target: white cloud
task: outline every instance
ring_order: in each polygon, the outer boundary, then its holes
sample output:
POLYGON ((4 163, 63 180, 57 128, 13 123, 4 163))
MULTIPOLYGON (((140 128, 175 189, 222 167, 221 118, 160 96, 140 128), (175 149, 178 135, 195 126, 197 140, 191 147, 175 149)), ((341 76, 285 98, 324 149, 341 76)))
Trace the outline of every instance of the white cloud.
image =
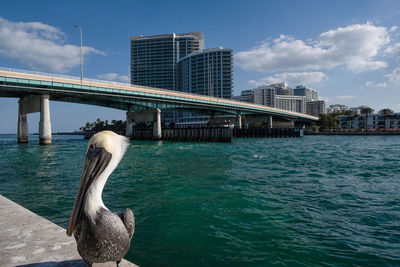
POLYGON ((397 44, 394 44, 390 46, 385 50, 385 54, 393 55, 393 54, 395 55, 400 54, 400 43, 395 43, 397 44))
POLYGON ((346 99, 350 99, 358 97, 357 95, 342 95, 335 97, 338 99, 342 99, 342 100, 346 99))
POLYGON ((284 73, 276 74, 272 76, 265 77, 258 81, 252 80, 248 82, 255 85, 265 85, 277 83, 286 82, 291 86, 298 85, 306 85, 319 82, 328 79, 328 76, 321 72, 294 72, 290 73, 284 73))
MULTIPOLYGON (((0 56, 16 60, 26 64, 33 69, 47 71, 66 73, 74 67, 80 65, 80 47, 74 45, 64 44, 64 33, 55 27, 38 22, 15 22, 9 21, 0 17, 0 56)), ((104 54, 104 53, 91 47, 83 46, 83 55, 94 54, 104 54)))
POLYGON ((367 81, 366 84, 367 87, 373 87, 380 88, 378 87, 386 88, 388 86, 386 82, 378 83, 376 83, 371 81, 367 81))
POLYGON ((396 68, 398 69, 394 69, 392 73, 384 76, 388 77, 391 82, 395 84, 400 86, 400 68, 396 68))
POLYGON ((265 42, 258 46, 247 51, 243 51, 235 54, 235 60, 238 65, 244 69, 263 72, 309 70, 331 69, 338 66, 344 66, 352 72, 358 72, 381 69, 387 66, 387 62, 379 61, 374 59, 382 48, 389 43, 390 39, 388 29, 384 27, 379 27, 367 23, 353 25, 328 31, 323 33, 314 41, 305 42, 301 40, 296 40, 294 37, 282 35, 271 42, 265 42))
POLYGON ((125 75, 120 75, 116 73, 108 73, 104 74, 101 74, 97 76, 100 79, 114 81, 122 82, 127 83, 130 81, 129 76, 125 75))

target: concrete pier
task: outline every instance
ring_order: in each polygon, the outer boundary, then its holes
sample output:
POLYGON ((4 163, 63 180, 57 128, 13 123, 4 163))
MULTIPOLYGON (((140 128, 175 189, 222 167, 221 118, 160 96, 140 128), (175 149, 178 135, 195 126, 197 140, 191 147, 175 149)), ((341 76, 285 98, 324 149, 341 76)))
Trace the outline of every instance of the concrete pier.
POLYGON ((51 132, 50 111, 49 100, 50 96, 48 95, 42 95, 40 99, 40 115, 39 130, 39 134, 40 144, 42 145, 46 145, 51 144, 51 139, 52 137, 51 132))
POLYGON ((39 131, 39 137, 41 145, 46 145, 51 144, 52 132, 51 132, 50 109, 49 100, 50 96, 46 94, 44 95, 40 95, 30 96, 24 97, 19 99, 18 118, 18 143, 28 143, 28 129, 27 114, 38 112, 40 112, 39 131))
POLYGON ((161 140, 162 136, 161 119, 161 113, 160 109, 156 109, 155 114, 155 119, 153 123, 153 139, 156 140, 161 140))
MULTIPOLYGON (((0 257, 0 266, 4 267, 19 266, 40 266, 44 267, 67 266, 87 266, 79 255, 77 251, 75 239, 66 235, 66 230, 59 226, 45 219, 15 203, 1 195, 0 196, 0 246, 1 250, 0 257)), ((116 267, 115 262, 107 262, 109 263, 95 264, 92 266, 116 267)), ((123 267, 133 267, 137 266, 123 259, 123 267)))
POLYGON ((291 128, 248 128, 240 129, 236 128, 234 129, 233 130, 233 137, 238 138, 246 137, 250 138, 267 137, 273 138, 286 137, 302 137, 303 135, 303 129, 291 128))
POLYGON ((28 143, 28 129, 27 114, 23 114, 22 111, 22 105, 21 100, 19 100, 18 117, 18 143, 28 143))
POLYGON ((242 120, 241 115, 237 115, 236 117, 236 121, 235 128, 242 129, 242 120))
POLYGON ((125 136, 128 137, 132 137, 132 132, 133 128, 132 123, 132 117, 130 112, 127 112, 126 115, 126 131, 125 136))
POLYGON ((271 115, 269 116, 268 117, 268 128, 271 129, 273 128, 273 124, 272 115, 271 115))
POLYGON ((132 120, 136 123, 147 122, 152 122, 153 124, 153 134, 152 139, 157 140, 161 140, 162 136, 161 115, 161 111, 160 109, 156 109, 154 110, 139 111, 133 112, 127 112, 126 115, 127 122, 126 127, 126 136, 128 137, 132 137, 133 132, 132 131, 132 120))

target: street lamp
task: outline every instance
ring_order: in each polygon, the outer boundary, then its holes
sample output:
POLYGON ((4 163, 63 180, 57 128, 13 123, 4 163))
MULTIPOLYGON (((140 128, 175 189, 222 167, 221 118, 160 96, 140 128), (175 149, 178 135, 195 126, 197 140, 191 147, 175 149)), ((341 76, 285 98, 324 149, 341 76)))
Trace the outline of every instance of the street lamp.
POLYGON ((83 61, 82 46, 82 27, 79 25, 75 25, 72 27, 77 28, 79 27, 80 31, 80 55, 81 71, 81 83, 83 80, 83 61))

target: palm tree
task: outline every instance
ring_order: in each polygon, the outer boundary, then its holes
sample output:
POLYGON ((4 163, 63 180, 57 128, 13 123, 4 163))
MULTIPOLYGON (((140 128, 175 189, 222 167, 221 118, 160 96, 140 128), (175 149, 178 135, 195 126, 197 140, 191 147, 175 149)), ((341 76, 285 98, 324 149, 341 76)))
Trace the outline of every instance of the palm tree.
POLYGON ((329 114, 320 114, 320 119, 318 122, 321 128, 321 130, 328 130, 326 129, 332 130, 336 130, 338 127, 338 120, 337 113, 331 113, 329 114))
POLYGON ((385 129, 389 128, 388 126, 388 122, 387 120, 390 114, 393 114, 394 112, 393 110, 386 108, 379 110, 378 113, 384 115, 385 123, 385 129))
POLYGON ((353 110, 346 110, 344 113, 344 115, 346 115, 348 119, 348 126, 347 128, 351 130, 352 128, 352 121, 356 114, 353 110))
POLYGON ((368 132, 368 115, 373 113, 375 111, 372 108, 368 107, 363 107, 361 110, 361 114, 365 114, 365 128, 368 132))

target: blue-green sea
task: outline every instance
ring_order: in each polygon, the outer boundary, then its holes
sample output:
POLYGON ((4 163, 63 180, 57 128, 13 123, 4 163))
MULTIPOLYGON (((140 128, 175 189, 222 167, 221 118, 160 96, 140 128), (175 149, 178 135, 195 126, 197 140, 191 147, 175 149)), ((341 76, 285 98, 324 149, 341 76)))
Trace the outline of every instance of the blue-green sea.
MULTIPOLYGON (((306 136, 302 138, 268 138, 234 139, 232 143, 168 142, 132 141, 126 155, 108 181, 103 194, 104 203, 112 211, 121 211, 126 207, 133 209, 136 220, 136 229, 127 259, 141 266, 372 266, 389 266, 400 265, 400 136, 306 136)), ((54 136, 52 146, 38 146, 38 136, 30 136, 29 144, 17 144, 15 135, 0 135, 0 193, 25 207, 65 228, 68 223, 79 181, 87 143, 81 136, 54 136)))

